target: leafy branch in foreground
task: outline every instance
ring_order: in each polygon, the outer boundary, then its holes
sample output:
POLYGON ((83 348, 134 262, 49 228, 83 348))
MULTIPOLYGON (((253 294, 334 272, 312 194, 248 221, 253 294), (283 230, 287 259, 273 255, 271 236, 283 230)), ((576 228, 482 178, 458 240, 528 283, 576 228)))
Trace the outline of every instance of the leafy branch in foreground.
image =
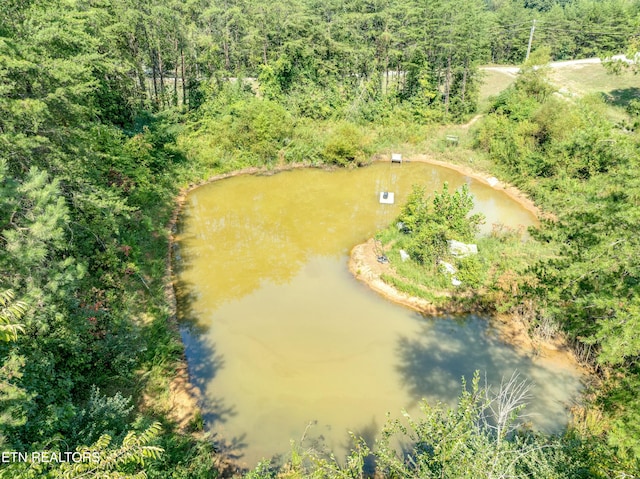
POLYGON ((99 462, 91 462, 65 463, 54 473, 54 477, 79 479, 84 478, 142 478, 147 477, 145 471, 135 472, 122 472, 133 466, 145 467, 145 460, 151 459, 156 460, 165 451, 161 448, 150 444, 156 440, 161 431, 161 424, 156 422, 140 433, 130 431, 124 439, 121 446, 116 448, 110 448, 112 438, 108 435, 103 435, 93 446, 78 448, 78 452, 82 454, 99 454, 99 462))
POLYGON ((158 460, 164 451, 161 447, 151 444, 157 441, 161 430, 161 424, 157 422, 141 432, 130 431, 119 446, 112 444, 112 438, 106 434, 102 435, 92 446, 79 446, 74 452, 42 451, 35 453, 40 459, 33 459, 37 456, 29 456, 29 460, 13 462, 5 466, 0 472, 0 477, 25 478, 78 479, 140 479, 148 477, 145 470, 146 460, 158 460))
POLYGON ((27 308, 26 303, 19 301, 14 301, 15 296, 12 290, 6 290, 4 291, 0 291, 0 341, 7 341, 16 340, 19 332, 24 332, 24 326, 18 322, 25 313, 27 308))

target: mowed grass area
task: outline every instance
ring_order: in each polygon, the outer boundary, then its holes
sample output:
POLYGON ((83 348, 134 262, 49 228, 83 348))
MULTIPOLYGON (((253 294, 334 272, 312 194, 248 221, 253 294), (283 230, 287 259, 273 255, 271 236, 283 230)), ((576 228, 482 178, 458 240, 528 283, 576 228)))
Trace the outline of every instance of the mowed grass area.
POLYGON ((592 93, 602 93, 613 104, 617 106, 626 106, 629 100, 635 98, 640 99, 640 76, 627 72, 619 75, 609 74, 601 64, 582 64, 549 69, 549 77, 555 84, 577 94, 582 95, 592 93))
POLYGON ((491 98, 496 96, 511 85, 515 81, 517 74, 505 71, 492 70, 481 67, 482 83, 479 92, 479 100, 478 111, 483 112, 489 107, 491 98))
MULTIPOLYGON (((640 100, 640 76, 629 72, 618 75, 611 74, 600 64, 577 64, 548 68, 548 75, 550 80, 561 92, 581 96, 592 94, 600 94, 610 106, 609 113, 612 120, 617 121, 629 118, 625 110, 630 101, 634 99, 640 100)), ((503 67, 480 67, 483 76, 479 94, 479 106, 478 111, 483 112, 489 107, 491 98, 497 95, 513 83, 517 75, 508 71, 498 69, 503 67)))
POLYGON ((621 121, 629 118, 626 108, 631 100, 636 99, 640 100, 640 76, 629 72, 618 75, 611 74, 600 64, 589 64, 585 65, 575 65, 550 69, 549 78, 558 88, 565 89, 570 93, 582 96, 589 94, 601 94, 609 106, 609 114, 612 121, 621 121))

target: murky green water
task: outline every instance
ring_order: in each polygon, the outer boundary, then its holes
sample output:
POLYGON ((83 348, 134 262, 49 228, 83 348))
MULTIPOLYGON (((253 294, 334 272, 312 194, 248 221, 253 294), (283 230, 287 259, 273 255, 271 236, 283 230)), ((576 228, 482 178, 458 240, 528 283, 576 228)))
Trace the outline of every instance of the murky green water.
POLYGON ((476 201, 476 209, 487 215, 487 231, 495 221, 513 226, 534 224, 535 218, 507 196, 456 172, 422 163, 406 163, 402 165, 380 164, 352 171, 297 170, 269 176, 239 176, 207 185, 191 192, 182 214, 177 263, 179 307, 190 373, 207 398, 204 410, 209 427, 220 434, 249 467, 261 458, 288 451, 290 439, 298 440, 309 422, 317 421, 308 436, 321 437, 328 446, 337 449, 349 444, 347 430, 373 436, 388 412, 397 417, 403 408, 413 409, 421 398, 454 402, 460 390, 460 377, 470 378, 477 368, 495 384, 516 369, 536 383, 535 397, 529 411, 536 426, 548 430, 560 429, 566 420, 565 404, 580 389, 579 375, 568 367, 532 361, 501 341, 483 319, 475 317, 451 319, 425 317, 381 298, 353 278, 346 268, 349 250, 395 219, 414 182, 424 184, 431 190, 440 189, 445 180, 454 188, 468 182, 476 201), (395 191, 396 205, 380 205, 379 191, 395 191))

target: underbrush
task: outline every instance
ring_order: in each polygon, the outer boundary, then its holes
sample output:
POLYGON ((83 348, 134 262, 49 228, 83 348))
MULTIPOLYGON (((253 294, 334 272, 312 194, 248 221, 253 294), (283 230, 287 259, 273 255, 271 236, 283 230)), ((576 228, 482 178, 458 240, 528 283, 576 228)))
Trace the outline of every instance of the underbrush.
POLYGON ((438 260, 455 267, 455 273, 449 273, 441 263, 433 263, 421 264, 410 257, 403 261, 400 251, 405 250, 408 239, 394 224, 378 233, 376 237, 393 267, 393 273, 383 275, 382 280, 408 294, 425 299, 441 306, 449 302, 459 305, 463 297, 470 310, 484 309, 491 303, 496 310, 507 311, 517 299, 512 295, 517 287, 517 281, 527 275, 530 265, 534 262, 552 257, 554 253, 550 247, 531 238, 522 228, 515 230, 502 225, 495 225, 491 234, 477 237, 475 241, 478 248, 478 254, 459 258, 448 253, 438 260), (451 283, 454 277, 463 283, 457 286, 451 283))

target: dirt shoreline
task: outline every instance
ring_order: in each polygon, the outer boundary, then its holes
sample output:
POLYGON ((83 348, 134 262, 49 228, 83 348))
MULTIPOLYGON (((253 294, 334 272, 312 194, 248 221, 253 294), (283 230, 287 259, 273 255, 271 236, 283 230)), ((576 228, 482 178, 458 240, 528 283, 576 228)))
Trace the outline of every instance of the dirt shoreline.
MULTIPOLYGON (((372 238, 363 243, 355 246, 351 251, 348 267, 354 277, 388 300, 412 309, 426 315, 437 316, 449 314, 466 314, 475 312, 456 303, 449 305, 437 305, 425 299, 412 296, 399 290, 382 280, 381 275, 393 273, 392 265, 377 262, 377 248, 372 238)), ((534 339, 529 335, 526 325, 521 321, 506 315, 497 315, 491 318, 492 327, 495 327, 503 341, 512 345, 522 354, 537 359, 573 367, 584 374, 588 371, 578 362, 564 339, 558 338, 551 340, 534 339)))
MULTIPOLYGON (((539 219, 549 216, 542 212, 531 199, 516 187, 500 180, 489 174, 479 172, 468 166, 449 163, 431 158, 427 155, 423 154, 405 157, 405 161, 410 162, 422 162, 450 169, 479 181, 498 191, 502 191, 524 208, 532 213, 539 219)), ((380 162, 385 160, 376 160, 380 162)))
MULTIPOLYGON (((356 278, 387 299, 426 314, 462 313, 465 311, 454 308, 443 309, 426 300, 405 294, 382 280, 381 275, 389 271, 391 266, 378 263, 374 243, 372 239, 352 249, 349 261, 349 270, 356 278)), ((317 166, 305 163, 281 164, 270 167, 250 167, 216 175, 181 189, 175 200, 175 207, 166 228, 168 232, 168 247, 164 280, 166 296, 168 300, 170 312, 169 322, 175 330, 175 334, 179 336, 174 278, 172 265, 177 222, 189 192, 201 186, 224 179, 247 174, 272 174, 302 168, 312 168, 317 166)), ((561 341, 546 342, 542 343, 531 339, 523 324, 503 318, 497 318, 494 322, 503 339, 519 349, 522 353, 551 360, 565 365, 569 364, 583 370, 573 356, 569 348, 561 341)), ((170 402, 172 406, 169 416, 177 424, 180 431, 186 433, 190 424, 200 411, 202 401, 201 392, 191 383, 185 352, 176 367, 176 373, 170 384, 170 402)), ((423 162, 451 169, 482 182, 497 190, 502 191, 538 218, 544 216, 534 202, 516 188, 501 181, 494 182, 490 175, 478 172, 467 166, 457 165, 436 160, 426 155, 414 155, 409 157, 405 157, 405 161, 423 162)), ((387 161, 379 157, 374 159, 373 163, 387 161)), ((320 168, 330 170, 335 168, 325 166, 320 168)))
MULTIPOLYGON (((354 277, 385 298, 395 303, 403 305, 424 314, 431 315, 465 313, 472 312, 455 305, 448 307, 439 306, 422 298, 415 297, 400 291, 382 280, 381 275, 394 272, 390 264, 380 264, 377 260, 377 246, 372 238, 363 243, 355 246, 351 251, 348 266, 354 277)), ((551 361, 559 365, 571 366, 585 375, 588 371, 578 362, 564 338, 544 340, 532 338, 523 322, 504 315, 497 315, 492 318, 492 323, 504 341, 514 346, 521 353, 546 362, 551 361)), ((467 176, 483 182, 495 190, 502 191, 519 204, 539 218, 545 216, 532 200, 515 187, 465 166, 452 164, 430 158, 426 155, 417 155, 404 159, 408 161, 414 161, 427 163, 451 169, 467 176)))

